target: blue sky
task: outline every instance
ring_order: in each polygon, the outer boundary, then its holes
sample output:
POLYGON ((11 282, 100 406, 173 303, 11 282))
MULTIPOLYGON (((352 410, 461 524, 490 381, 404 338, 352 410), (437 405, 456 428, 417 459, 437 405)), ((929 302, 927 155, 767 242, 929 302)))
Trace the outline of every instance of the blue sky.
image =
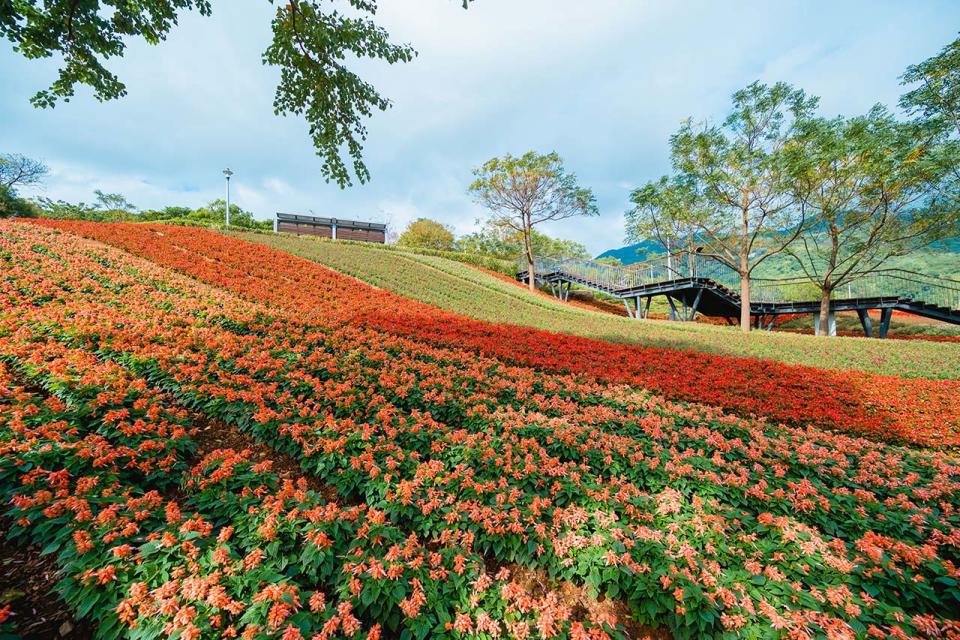
POLYGON ((71 102, 49 110, 34 110, 28 98, 54 78, 55 63, 23 61, 5 43, 0 47, 0 149, 42 159, 53 169, 42 194, 73 201, 92 201, 94 189, 124 193, 137 207, 197 206, 223 195, 222 168, 234 169, 233 201, 266 220, 279 210, 386 222, 398 230, 420 215, 435 218, 465 234, 485 215, 466 195, 472 169, 495 154, 556 150, 579 179, 597 193, 601 217, 555 223, 547 232, 584 242, 594 254, 623 244, 623 216, 631 189, 668 171, 668 138, 684 118, 717 119, 724 115, 732 92, 755 80, 787 81, 820 97, 824 115, 864 113, 875 101, 894 105, 902 90, 897 79, 907 65, 931 56, 955 37, 960 23, 960 2, 813 2, 645 2, 629 0, 478 0, 465 12, 456 0, 381 0, 379 20, 397 40, 412 43, 420 54, 411 64, 394 66, 364 62, 359 68, 395 105, 371 119, 365 157, 374 179, 344 191, 323 181, 303 120, 273 116, 272 99, 278 71, 259 63, 268 41, 272 6, 265 0, 215 0, 213 18, 186 14, 167 42, 155 47, 133 43, 125 58, 109 64, 128 85, 128 97, 101 105, 83 88, 71 102))

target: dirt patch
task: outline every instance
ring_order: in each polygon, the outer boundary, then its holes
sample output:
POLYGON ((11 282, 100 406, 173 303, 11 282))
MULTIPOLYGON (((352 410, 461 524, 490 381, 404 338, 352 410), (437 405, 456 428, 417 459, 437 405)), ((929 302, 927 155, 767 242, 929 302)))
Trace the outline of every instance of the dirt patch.
POLYGON ((272 460, 272 470, 281 478, 296 481, 301 477, 305 479, 309 488, 322 495, 325 500, 342 503, 346 502, 335 489, 309 473, 305 473, 299 462, 294 458, 257 441, 240 430, 221 421, 211 419, 201 415, 194 415, 192 421, 197 430, 193 437, 198 444, 197 459, 217 449, 234 449, 238 451, 251 450, 253 459, 272 460))
POLYGON ((2 533, 0 540, 0 607, 9 605, 13 614, 11 620, 16 626, 16 631, 23 640, 88 640, 94 638, 94 627, 87 622, 77 620, 65 602, 59 598, 54 588, 64 575, 58 570, 54 554, 40 555, 40 549, 34 546, 20 546, 6 539, 8 523, 0 522, 2 533))

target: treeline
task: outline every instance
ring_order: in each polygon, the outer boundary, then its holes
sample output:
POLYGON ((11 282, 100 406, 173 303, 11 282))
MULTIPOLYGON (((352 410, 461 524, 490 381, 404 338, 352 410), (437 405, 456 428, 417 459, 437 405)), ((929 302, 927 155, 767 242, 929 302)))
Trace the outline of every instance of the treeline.
MULTIPOLYGON (((19 194, 19 189, 40 184, 49 171, 43 163, 17 154, 0 155, 0 217, 70 219, 103 222, 159 222, 205 226, 226 224, 226 202, 221 198, 197 208, 170 206, 159 209, 141 209, 130 203, 124 195, 95 190, 95 200, 90 203, 81 202, 75 203, 43 197, 28 199, 19 194)), ((272 222, 256 220, 251 212, 231 203, 230 210, 231 226, 253 229, 272 229, 272 222)))
MULTIPOLYGON (((494 220, 488 220, 479 231, 456 237, 452 228, 429 218, 418 218, 409 224, 398 238, 396 244, 401 247, 447 251, 486 256, 508 260, 515 260, 524 254, 524 238, 522 233, 494 220)), ((534 230, 531 239, 535 254, 539 256, 567 256, 587 258, 590 254, 584 244, 569 240, 554 238, 534 230)))

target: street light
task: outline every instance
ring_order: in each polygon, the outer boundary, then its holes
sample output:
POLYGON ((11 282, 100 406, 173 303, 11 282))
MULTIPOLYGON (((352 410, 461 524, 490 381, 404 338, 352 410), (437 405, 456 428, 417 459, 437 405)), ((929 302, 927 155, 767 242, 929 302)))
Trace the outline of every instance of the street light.
POLYGON ((233 174, 233 172, 228 168, 223 171, 223 174, 226 178, 226 226, 229 227, 230 223, 230 179, 233 174))

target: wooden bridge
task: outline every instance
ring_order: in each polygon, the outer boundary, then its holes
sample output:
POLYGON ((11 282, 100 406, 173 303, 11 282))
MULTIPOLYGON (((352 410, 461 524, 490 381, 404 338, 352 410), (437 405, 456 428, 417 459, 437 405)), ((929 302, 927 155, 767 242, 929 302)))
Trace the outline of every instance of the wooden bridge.
MULTIPOLYGON (((630 317, 641 319, 648 318, 651 298, 664 295, 671 308, 670 319, 691 321, 699 314, 726 318, 731 325, 740 315, 741 303, 739 274, 726 264, 714 258, 697 254, 675 254, 628 266, 613 266, 578 258, 537 258, 534 265, 535 281, 549 288, 560 300, 568 300, 572 286, 586 287, 622 300, 630 317)), ((831 303, 831 328, 833 333, 832 315, 837 311, 857 311, 866 336, 874 336, 870 310, 880 310, 879 338, 886 338, 892 313, 896 310, 960 325, 960 281, 944 278, 937 278, 899 269, 888 269, 857 275, 848 283, 833 292, 831 303)), ((774 279, 750 278, 750 312, 754 327, 772 329, 778 316, 789 314, 810 314, 820 316, 820 296, 818 288, 805 278, 774 279)), ((528 280, 525 260, 518 268, 518 280, 528 280)))

